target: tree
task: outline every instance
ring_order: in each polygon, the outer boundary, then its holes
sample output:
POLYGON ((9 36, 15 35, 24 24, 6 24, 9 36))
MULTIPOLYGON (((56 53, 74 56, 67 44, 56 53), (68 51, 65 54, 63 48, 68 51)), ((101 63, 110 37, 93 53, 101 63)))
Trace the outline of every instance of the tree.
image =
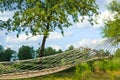
POLYGON ((10 49, 11 48, 8 48, 4 50, 5 49, 1 46, 3 45, 0 45, 0 61, 10 61, 10 60, 12 56, 12 54, 17 53, 15 51, 10 49))
POLYGON ((57 52, 58 53, 62 53, 63 52, 60 48, 57 52))
POLYGON ((4 61, 3 60, 4 49, 2 45, 0 45, 0 61, 4 61))
POLYGON ((105 27, 103 29, 103 36, 109 38, 113 39, 112 40, 111 42, 114 44, 118 44, 120 41, 120 1, 115 0, 111 2, 107 7, 112 13, 116 13, 114 17, 114 20, 106 20, 105 23, 105 27))
POLYGON ((19 48, 18 55, 19 60, 29 59, 33 58, 34 52, 34 51, 33 47, 25 46, 23 44, 23 46, 19 48))
MULTIPOLYGON (((58 50, 56 50, 51 47, 47 47, 48 48, 45 48, 43 57, 44 56, 48 56, 56 54, 64 52, 60 49, 58 50)), ((38 51, 40 50, 39 47, 36 51, 37 57, 40 52, 38 51)))
POLYGON ((12 56, 12 54, 17 53, 15 51, 10 49, 11 48, 7 48, 4 52, 3 56, 4 54, 3 59, 3 61, 10 61, 10 60, 12 56))
POLYGON ((56 50, 51 47, 47 47, 45 50, 44 55, 47 56, 52 55, 56 53, 56 50))
POLYGON ((95 13, 95 15, 98 14, 97 9, 98 7, 95 1, 96 0, 12 0, 5 2, 7 1, 3 0, 1 2, 0 8, 1 6, 0 10, 4 11, 5 10, 15 10, 15 13, 10 23, 12 27, 11 30, 16 31, 18 31, 18 36, 21 32, 25 32, 27 35, 32 33, 33 37, 35 35, 43 35, 43 37, 40 53, 40 57, 42 57, 44 52, 45 43, 47 38, 49 34, 49 32, 52 32, 56 30, 57 28, 60 29, 62 34, 63 34, 63 29, 64 27, 68 27, 73 24, 70 23, 72 23, 71 20, 73 20, 73 22, 78 22, 79 16, 82 16, 83 18, 80 20, 83 21, 84 19, 84 16, 89 16, 89 19, 88 19, 92 24, 92 21, 94 21, 92 17, 95 13))
POLYGON ((71 47, 70 45, 66 51, 73 50, 74 48, 74 46, 72 44, 71 47))
POLYGON ((73 50, 74 48, 74 46, 72 45, 70 46, 69 46, 68 50, 73 50))

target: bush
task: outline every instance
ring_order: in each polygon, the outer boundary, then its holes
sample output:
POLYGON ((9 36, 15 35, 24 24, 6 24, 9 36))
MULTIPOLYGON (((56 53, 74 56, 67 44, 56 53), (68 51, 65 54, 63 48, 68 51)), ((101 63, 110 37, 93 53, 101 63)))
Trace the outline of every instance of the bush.
POLYGON ((105 60, 95 61, 92 66, 92 68, 93 68, 95 72, 104 71, 104 72, 109 71, 120 70, 120 58, 112 58, 114 59, 105 60))
POLYGON ((74 79, 77 80, 83 80, 87 77, 90 77, 91 73, 91 69, 89 65, 87 63, 83 63, 81 64, 76 66, 75 75, 74 79))
POLYGON ((120 58, 114 58, 108 62, 107 65, 109 70, 112 71, 116 70, 120 70, 120 58))
POLYGON ((120 58, 120 49, 117 49, 117 50, 114 55, 114 57, 119 58, 120 58))
POLYGON ((107 66, 107 62, 109 61, 105 60, 98 60, 100 61, 95 61, 92 66, 94 71, 96 72, 100 72, 101 71, 106 72, 107 66))

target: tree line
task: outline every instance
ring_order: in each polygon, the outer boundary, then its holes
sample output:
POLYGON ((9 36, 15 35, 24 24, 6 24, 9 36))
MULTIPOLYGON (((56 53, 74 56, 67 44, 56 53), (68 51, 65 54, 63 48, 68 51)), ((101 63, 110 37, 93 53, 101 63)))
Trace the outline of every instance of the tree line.
MULTIPOLYGON (((21 46, 18 50, 18 52, 15 51, 10 48, 4 49, 2 45, 0 45, 0 59, 1 63, 3 61, 10 61, 23 60, 27 59, 38 58, 40 54, 39 50, 40 52, 40 48, 39 48, 35 50, 33 47, 29 46, 24 46, 26 45, 21 46)), ((45 48, 45 54, 42 56, 48 56, 60 53, 64 52, 63 51, 62 49, 57 50, 52 48, 53 47, 49 47, 45 48)), ((73 49, 75 48, 71 45, 72 46, 69 46, 67 50, 64 51, 68 51, 73 49)))

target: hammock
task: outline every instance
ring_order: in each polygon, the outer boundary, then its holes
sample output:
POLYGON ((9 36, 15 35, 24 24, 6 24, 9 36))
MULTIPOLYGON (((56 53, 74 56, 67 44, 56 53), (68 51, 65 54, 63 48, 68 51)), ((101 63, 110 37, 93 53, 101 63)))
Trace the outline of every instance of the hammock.
POLYGON ((0 69, 3 69, 0 72, 0 79, 10 79, 27 78, 39 76, 45 75, 58 72, 69 68, 75 66, 77 64, 79 64, 83 62, 89 62, 87 61, 97 60, 105 58, 108 58, 112 56, 109 54, 104 53, 104 52, 88 48, 86 48, 80 47, 80 48, 68 51, 65 51, 65 52, 53 55, 39 58, 26 60, 22 60, 13 62, 0 62, 0 69))

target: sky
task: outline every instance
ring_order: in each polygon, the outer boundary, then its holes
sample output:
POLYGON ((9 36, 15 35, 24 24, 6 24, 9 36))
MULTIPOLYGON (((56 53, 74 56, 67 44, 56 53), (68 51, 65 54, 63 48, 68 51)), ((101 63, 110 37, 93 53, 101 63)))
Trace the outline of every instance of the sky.
MULTIPOLYGON (((95 48, 98 44, 100 44, 105 40, 102 36, 102 29, 100 28, 104 27, 103 21, 105 20, 103 19, 110 19, 108 18, 112 19, 112 15, 113 16, 115 15, 111 13, 107 10, 105 5, 106 5, 112 0, 97 0, 97 5, 98 3, 100 10, 99 8, 99 12, 102 14, 99 14, 98 21, 99 24, 95 24, 94 26, 92 25, 86 20, 82 23, 81 22, 75 23, 71 26, 68 28, 64 28, 64 36, 59 32, 50 32, 50 34, 47 40, 45 47, 49 47, 49 46, 57 50, 60 49, 64 50, 68 48, 71 44, 72 45, 76 48, 80 47, 81 46, 86 46, 91 48, 95 48)), ((42 40, 42 38, 44 36, 39 36, 31 37, 32 35, 27 36, 23 33, 20 34, 19 38, 16 37, 16 33, 14 32, 12 32, 7 35, 5 35, 6 30, 1 31, 0 29, 0 45, 4 45, 3 46, 5 49, 9 47, 10 48, 16 51, 18 51, 19 48, 23 45, 33 46, 34 48, 35 49, 36 49, 41 46, 40 45, 42 40)), ((0 20, 7 20, 7 19, 12 17, 13 16, 13 12, 7 12, 9 11, 2 13, 0 13, 0 20)))

